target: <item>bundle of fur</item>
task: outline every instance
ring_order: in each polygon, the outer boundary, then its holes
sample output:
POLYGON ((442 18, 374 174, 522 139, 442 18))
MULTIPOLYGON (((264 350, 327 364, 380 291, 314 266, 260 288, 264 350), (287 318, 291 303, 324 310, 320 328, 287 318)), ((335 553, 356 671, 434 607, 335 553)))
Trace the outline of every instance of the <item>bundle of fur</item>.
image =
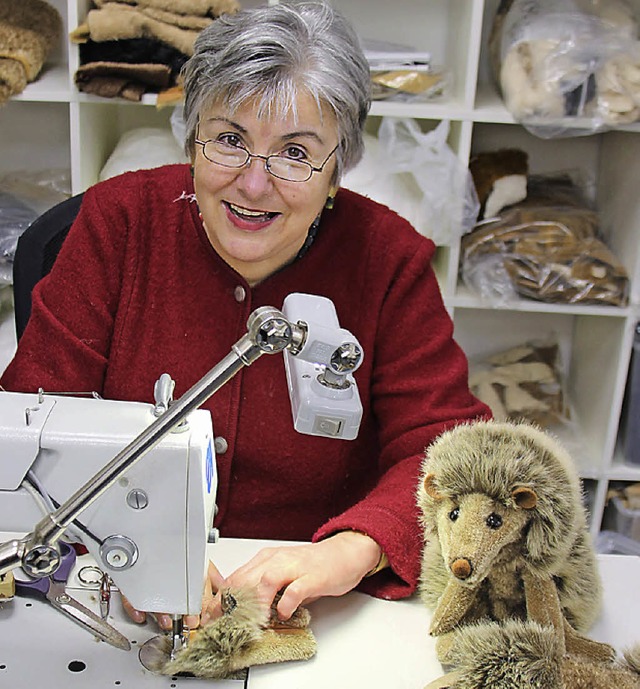
POLYGON ((82 43, 89 39, 97 42, 145 37, 150 37, 173 47, 189 57, 193 52, 193 46, 198 34, 216 18, 222 14, 236 12, 240 7, 237 0, 210 0, 205 3, 192 3, 184 2, 176 8, 174 3, 143 0, 118 1, 114 0, 97 0, 96 8, 89 11, 85 23, 72 32, 71 37, 75 42, 82 43))
POLYGON ((154 670, 165 675, 182 675, 218 679, 235 677, 241 671, 252 666, 285 661, 310 659, 315 653, 316 647, 315 639, 309 627, 310 616, 306 609, 300 607, 286 623, 278 621, 274 603, 270 615, 264 612, 253 590, 239 589, 227 589, 222 592, 222 616, 211 623, 195 631, 186 646, 178 652, 173 660, 166 660, 170 649, 170 639, 166 636, 166 648, 159 656, 154 670))
POLYGON ((461 425, 443 434, 427 450, 417 495, 425 537, 419 594, 428 607, 435 608, 429 633, 438 637, 436 648, 441 663, 450 664, 457 637, 465 626, 482 621, 529 621, 554 628, 562 652, 583 656, 596 663, 610 664, 615 654, 612 648, 583 636, 598 616, 602 596, 595 554, 587 528, 578 473, 570 456, 554 438, 531 424, 488 421, 461 425))
POLYGON ((48 56, 62 32, 62 19, 56 9, 42 0, 3 0, 0 4, 0 103, 4 102, 13 95, 21 93, 29 82, 34 81, 39 74, 48 56))
POLYGON ((237 11, 240 6, 237 0, 183 0, 177 3, 170 0, 95 0, 96 7, 88 12, 86 20, 70 34, 71 40, 90 49, 81 50, 82 66, 75 76, 79 90, 107 97, 119 96, 131 100, 140 100, 144 93, 163 91, 177 86, 179 69, 187 58, 193 54, 194 44, 198 34, 220 15, 237 11), (140 54, 140 41, 145 41, 144 60, 140 54), (132 60, 132 47, 137 56, 132 60))

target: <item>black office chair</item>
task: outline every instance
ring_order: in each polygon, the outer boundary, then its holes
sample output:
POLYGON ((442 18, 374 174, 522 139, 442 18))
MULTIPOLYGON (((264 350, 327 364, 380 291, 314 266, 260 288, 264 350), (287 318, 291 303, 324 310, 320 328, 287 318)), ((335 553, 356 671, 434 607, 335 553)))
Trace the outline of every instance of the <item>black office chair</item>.
POLYGON ((16 248, 13 265, 13 285, 16 335, 19 341, 29 319, 31 311, 31 294, 36 283, 50 271, 61 247, 79 210, 83 195, 82 192, 56 205, 37 218, 20 236, 16 248))

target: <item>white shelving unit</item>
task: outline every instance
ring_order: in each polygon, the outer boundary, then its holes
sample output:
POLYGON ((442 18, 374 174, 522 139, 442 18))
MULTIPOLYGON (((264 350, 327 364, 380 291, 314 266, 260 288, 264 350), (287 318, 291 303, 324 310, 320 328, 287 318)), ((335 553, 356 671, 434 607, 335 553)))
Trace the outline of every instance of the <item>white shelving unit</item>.
MULTIPOLYGON (((547 141, 534 137, 513 121, 491 83, 487 55, 487 37, 499 0, 402 0, 398 4, 382 0, 334 0, 365 38, 397 42, 431 52, 435 63, 445 65, 454 78, 448 99, 427 104, 374 103, 370 117, 373 129, 381 116, 416 117, 426 131, 445 119, 451 120, 449 143, 465 166, 473 153, 514 145, 528 152, 531 172, 536 173, 572 168, 594 180, 595 195, 606 239, 628 271, 631 281, 631 303, 625 308, 547 304, 523 300, 504 308, 488 306, 462 286, 458 280, 459 244, 439 248, 435 264, 446 303, 453 317, 458 340, 472 360, 551 332, 559 338, 569 395, 576 411, 575 427, 582 449, 577 456, 590 500, 593 534, 600 529, 609 483, 640 481, 640 469, 624 465, 619 448, 618 427, 635 326, 640 317, 640 198, 636 181, 640 172, 640 125, 590 136, 547 141)), ((120 136, 133 127, 153 124, 169 127, 170 109, 158 110, 150 100, 139 105, 80 94, 72 83, 78 63, 78 51, 64 39, 37 80, 0 110, 0 172, 19 169, 34 170, 49 166, 69 168, 74 194, 92 185, 120 136)), ((76 27, 91 6, 89 0, 49 0, 63 15, 66 33, 76 27)), ((243 6, 261 4, 256 0, 240 0, 243 6)), ((640 17, 640 0, 634 1, 640 17)))

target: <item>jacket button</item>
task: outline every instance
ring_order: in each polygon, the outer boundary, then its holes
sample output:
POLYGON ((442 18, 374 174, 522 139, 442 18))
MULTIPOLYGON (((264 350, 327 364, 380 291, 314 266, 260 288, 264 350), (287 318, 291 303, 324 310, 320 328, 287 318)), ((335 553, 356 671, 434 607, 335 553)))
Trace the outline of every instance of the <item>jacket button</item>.
POLYGON ((224 437, 219 436, 214 439, 214 445, 215 451, 217 455, 222 455, 226 453, 228 449, 228 443, 224 437))
POLYGON ((234 289, 234 297, 237 302, 240 303, 244 301, 246 297, 246 291, 244 287, 240 285, 234 289))

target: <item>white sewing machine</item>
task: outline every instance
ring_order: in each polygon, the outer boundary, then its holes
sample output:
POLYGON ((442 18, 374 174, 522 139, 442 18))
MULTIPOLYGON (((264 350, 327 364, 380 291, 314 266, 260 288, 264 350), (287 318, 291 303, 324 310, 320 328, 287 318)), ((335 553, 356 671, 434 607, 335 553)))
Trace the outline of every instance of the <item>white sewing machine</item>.
POLYGON ((332 301, 313 295, 293 294, 286 298, 282 312, 270 307, 259 308, 249 317, 247 334, 236 343, 228 355, 177 401, 172 400, 173 382, 165 373, 156 384, 155 405, 58 395, 0 392, 0 530, 7 532, 31 532, 25 537, 0 544, 0 575, 20 566, 30 576, 48 576, 58 568, 61 555, 56 543, 68 530, 73 541, 81 541, 136 609, 171 614, 174 620, 174 646, 182 636, 182 615, 199 613, 207 564, 206 543, 216 539, 213 524, 217 483, 212 426, 209 412, 196 409, 240 369, 251 364, 264 353, 284 352, 295 428, 301 432, 347 439, 355 439, 363 410, 352 374, 362 362, 362 349, 352 334, 340 328, 332 301))

